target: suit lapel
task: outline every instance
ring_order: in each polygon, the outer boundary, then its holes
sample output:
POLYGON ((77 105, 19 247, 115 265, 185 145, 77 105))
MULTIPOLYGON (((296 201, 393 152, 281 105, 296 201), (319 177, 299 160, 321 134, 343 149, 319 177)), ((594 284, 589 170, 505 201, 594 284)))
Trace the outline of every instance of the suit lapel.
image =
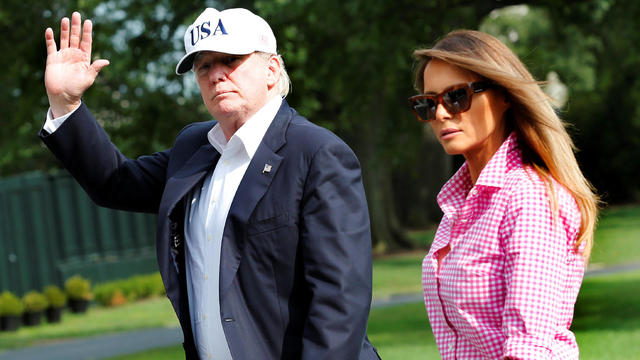
POLYGON ((208 142, 199 148, 185 164, 172 176, 168 179, 164 193, 165 198, 162 202, 168 204, 167 215, 169 215, 175 206, 206 174, 209 171, 215 166, 220 156, 219 152, 208 142))
POLYGON ((262 141, 252 159, 238 188, 227 217, 223 237, 221 253, 220 284, 220 298, 222 299, 229 287, 235 275, 241 260, 246 234, 246 225, 258 202, 264 196, 279 168, 283 158, 276 153, 285 143, 286 130, 291 120, 291 110, 284 99, 282 105, 264 136, 262 141))

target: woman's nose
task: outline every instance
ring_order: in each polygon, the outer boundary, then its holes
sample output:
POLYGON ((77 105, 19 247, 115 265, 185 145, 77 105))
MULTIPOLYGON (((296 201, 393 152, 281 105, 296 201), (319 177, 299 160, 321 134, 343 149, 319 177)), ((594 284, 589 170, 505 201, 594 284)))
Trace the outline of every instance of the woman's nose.
POLYGON ((439 103, 436 107, 435 116, 435 120, 440 121, 442 121, 446 119, 450 119, 452 115, 449 112, 442 103, 439 103))

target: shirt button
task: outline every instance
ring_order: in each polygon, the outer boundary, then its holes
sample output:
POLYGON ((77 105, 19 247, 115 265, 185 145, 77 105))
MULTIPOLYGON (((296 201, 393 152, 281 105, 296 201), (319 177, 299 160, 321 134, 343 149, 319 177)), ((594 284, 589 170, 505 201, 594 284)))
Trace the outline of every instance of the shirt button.
POLYGON ((208 280, 208 274, 205 274, 204 279, 207 280, 208 280))
POLYGON ((209 359, 211 359, 211 355, 209 352, 207 355, 208 360, 209 359))
POLYGON ((450 351, 453 350, 454 346, 455 345, 451 344, 450 343, 449 348, 450 351))
POLYGON ((479 191, 475 188, 474 187, 471 191, 471 195, 474 196, 476 196, 478 192, 479 191))
POLYGON ((209 236, 207 236, 207 240, 210 241, 212 240, 212 238, 209 234, 209 236))
POLYGON ((460 220, 461 223, 466 223, 467 221, 467 219, 465 218, 463 218, 461 219, 460 220))
POLYGON ((203 314, 202 316, 203 320, 206 320, 206 314, 203 314))

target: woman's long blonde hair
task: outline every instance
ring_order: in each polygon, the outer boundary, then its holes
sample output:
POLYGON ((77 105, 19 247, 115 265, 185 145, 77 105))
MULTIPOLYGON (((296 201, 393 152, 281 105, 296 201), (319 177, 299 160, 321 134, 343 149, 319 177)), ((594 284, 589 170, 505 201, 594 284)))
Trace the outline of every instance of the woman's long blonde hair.
POLYGON ((478 31, 458 30, 448 34, 429 49, 417 49, 414 54, 418 61, 416 72, 415 87, 420 93, 424 92, 424 71, 430 59, 437 59, 472 72, 488 80, 503 89, 511 105, 506 118, 509 127, 517 133, 523 153, 523 162, 533 168, 547 184, 553 211, 558 211, 550 176, 567 189, 574 197, 580 210, 582 219, 581 226, 575 246, 577 252, 579 248, 587 261, 593 245, 593 235, 597 219, 598 199, 592 186, 582 173, 574 154, 575 147, 561 120, 552 106, 552 99, 544 93, 540 86, 516 55, 506 46, 493 36, 478 31))

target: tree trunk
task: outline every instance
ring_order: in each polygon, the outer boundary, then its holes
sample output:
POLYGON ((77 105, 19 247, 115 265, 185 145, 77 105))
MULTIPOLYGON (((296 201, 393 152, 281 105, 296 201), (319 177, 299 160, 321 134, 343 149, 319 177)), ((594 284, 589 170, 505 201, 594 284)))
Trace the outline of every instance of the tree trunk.
POLYGON ((406 232, 397 215, 394 199, 394 191, 392 183, 392 173, 393 169, 392 162, 385 157, 384 146, 378 142, 386 140, 385 134, 377 133, 385 127, 375 124, 383 124, 386 120, 383 102, 372 103, 369 121, 365 122, 359 122, 352 143, 356 147, 363 171, 363 181, 367 197, 371 223, 373 253, 377 254, 385 253, 400 249, 408 249, 414 246, 407 236, 406 232))

